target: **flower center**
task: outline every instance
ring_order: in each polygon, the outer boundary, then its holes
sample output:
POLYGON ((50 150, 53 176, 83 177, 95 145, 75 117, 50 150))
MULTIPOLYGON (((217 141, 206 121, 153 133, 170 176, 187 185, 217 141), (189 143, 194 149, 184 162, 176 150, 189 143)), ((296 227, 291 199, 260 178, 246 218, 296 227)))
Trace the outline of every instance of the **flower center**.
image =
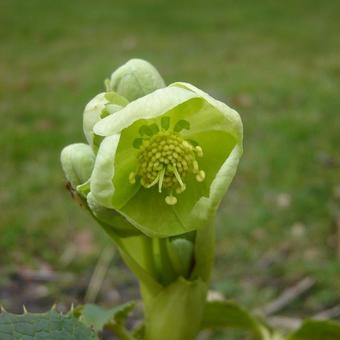
POLYGON ((160 131, 149 139, 144 140, 139 148, 138 161, 138 168, 136 172, 131 172, 129 178, 130 183, 133 184, 136 182, 136 176, 140 177, 140 182, 143 187, 150 188, 158 184, 158 191, 161 192, 164 187, 170 194, 165 198, 165 202, 170 205, 177 204, 177 198, 173 195, 175 191, 178 195, 185 190, 186 186, 184 182, 185 178, 190 174, 194 174, 197 181, 202 182, 205 177, 205 172, 199 168, 196 156, 200 157, 204 156, 201 146, 194 146, 191 142, 184 139, 176 132, 160 131))

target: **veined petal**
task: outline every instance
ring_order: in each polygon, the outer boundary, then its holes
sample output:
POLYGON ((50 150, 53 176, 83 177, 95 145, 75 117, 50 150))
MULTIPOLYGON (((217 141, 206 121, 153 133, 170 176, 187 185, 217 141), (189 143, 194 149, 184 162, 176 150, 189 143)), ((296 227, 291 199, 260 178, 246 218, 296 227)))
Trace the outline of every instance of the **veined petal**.
POLYGON ((121 181, 122 171, 115 171, 119 162, 121 169, 131 168, 130 164, 132 159, 134 165, 136 161, 134 155, 130 155, 123 152, 117 158, 117 149, 119 148, 120 134, 114 135, 104 138, 99 148, 97 155, 95 164, 91 178, 91 185, 90 183, 91 192, 98 203, 108 208, 116 209, 127 202, 135 193, 139 189, 139 185, 131 185, 126 178, 121 181))
MULTIPOLYGON (((198 229, 208 222, 212 214, 216 209, 215 202, 219 203, 227 189, 228 186, 226 182, 220 181, 218 186, 215 183, 217 176, 228 160, 236 144, 235 139, 228 133, 221 131, 206 131, 191 135, 192 138, 198 142, 204 151, 203 157, 199 159, 199 167, 204 170, 206 176, 202 183, 198 183, 193 179, 187 183, 187 189, 180 195, 178 204, 174 207, 179 217, 184 225, 190 225, 192 229, 198 229), (202 205, 199 203, 202 199, 206 204, 202 205), (219 188, 219 194, 219 197, 216 192, 219 188)), ((230 183, 232 178, 231 176, 230 183)))
POLYGON ((182 234, 194 229, 190 226, 184 225, 179 216, 177 216, 176 209, 172 206, 167 205, 164 200, 165 196, 164 194, 159 194, 156 188, 148 189, 141 187, 137 193, 129 200, 127 204, 122 207, 119 211, 127 220, 137 228, 148 236, 153 237, 164 237, 182 234))
POLYGON ((233 149, 229 156, 224 163, 217 173, 210 187, 210 192, 209 197, 201 197, 192 210, 192 215, 196 218, 194 224, 196 223, 200 224, 201 220, 208 220, 212 217, 219 205, 223 197, 232 181, 237 169, 240 158, 243 152, 243 148, 241 144, 237 144, 233 149))
POLYGON ((210 121, 208 122, 204 119, 196 121, 196 124, 192 124, 192 130, 196 131, 209 129, 214 130, 222 130, 227 132, 234 136, 236 140, 242 142, 243 134, 243 128, 241 119, 238 113, 233 109, 224 103, 220 101, 215 99, 203 91, 191 84, 183 82, 177 82, 168 86, 171 87, 175 87, 184 88, 191 91, 197 95, 201 98, 205 100, 208 105, 205 109, 210 111, 209 115, 211 115, 212 108, 224 116, 224 121, 213 121, 210 117, 210 121))
POLYGON ((130 126, 136 121, 144 119, 151 119, 160 116, 181 104, 194 98, 200 97, 191 91, 181 88, 173 86, 157 90, 128 104, 126 107, 119 111, 113 116, 109 116, 97 122, 93 129, 95 134, 102 136, 108 136, 119 133, 124 129, 130 126))
POLYGON ((90 185, 91 192, 98 203, 108 208, 113 208, 112 203, 112 197, 114 190, 113 182, 114 170, 114 161, 116 150, 118 146, 120 135, 114 135, 103 140, 98 151, 90 185))

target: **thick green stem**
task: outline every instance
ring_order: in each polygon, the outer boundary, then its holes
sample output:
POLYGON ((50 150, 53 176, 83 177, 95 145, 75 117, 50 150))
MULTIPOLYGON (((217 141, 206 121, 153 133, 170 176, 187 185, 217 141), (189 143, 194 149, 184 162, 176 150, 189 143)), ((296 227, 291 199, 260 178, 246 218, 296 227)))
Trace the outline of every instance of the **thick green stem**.
POLYGON ((152 239, 151 239, 147 237, 143 237, 143 250, 145 261, 147 271, 153 276, 153 277, 158 278, 158 276, 155 261, 153 253, 153 248, 152 239))
MULTIPOLYGON (((207 290, 213 263, 215 243, 215 229, 212 223, 196 232, 194 256, 195 265, 190 280, 187 280, 181 277, 172 280, 172 283, 166 285, 156 294, 151 294, 141 286, 141 290, 145 309, 146 340, 194 340, 197 336, 200 330, 202 317, 206 300, 207 290)), ((164 253, 160 257, 161 271, 171 276, 168 265, 172 266, 165 248, 166 242, 158 243, 158 254, 161 254, 160 248, 164 253)))
POLYGON ((195 248, 195 264, 193 272, 191 276, 192 279, 200 278, 204 280, 208 284, 210 280, 211 273, 213 266, 215 251, 215 226, 213 222, 209 223, 204 227, 196 231, 195 248))
POLYGON ((141 287, 145 311, 145 340, 195 340, 200 330, 202 317, 206 300, 207 286, 202 280, 189 281, 182 278, 179 279, 161 290, 159 294, 151 296, 141 287))
POLYGON ((158 268, 159 276, 163 285, 167 285, 174 281, 176 278, 176 274, 171 263, 168 252, 167 247, 167 239, 165 238, 156 238, 158 239, 154 239, 154 245, 157 250, 159 262, 158 260, 158 268))

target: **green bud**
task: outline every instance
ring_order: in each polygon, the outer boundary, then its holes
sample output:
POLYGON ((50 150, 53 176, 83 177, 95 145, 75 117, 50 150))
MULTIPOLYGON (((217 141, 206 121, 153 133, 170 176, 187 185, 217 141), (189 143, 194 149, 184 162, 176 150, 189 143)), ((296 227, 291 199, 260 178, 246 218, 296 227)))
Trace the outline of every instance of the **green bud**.
POLYGON ((164 81, 155 67, 146 61, 139 59, 131 59, 112 73, 109 88, 131 101, 144 96, 160 88, 166 87, 164 81))
POLYGON ((172 264, 177 274, 186 278, 189 276, 191 267, 193 262, 193 243, 187 239, 181 238, 174 238, 176 239, 169 240, 167 246, 168 244, 168 253, 172 264))
POLYGON ((85 183, 90 177, 94 166, 95 156, 90 146, 82 143, 77 143, 66 146, 61 153, 61 160, 62 168, 65 174, 66 179, 70 182, 71 186, 75 189, 79 185, 85 183))
POLYGON ((83 115, 83 130, 86 138, 89 144, 93 147, 94 141, 93 128, 95 124, 103 118, 107 116, 115 113, 128 104, 128 102, 126 99, 114 92, 104 92, 95 96, 86 106, 83 115))

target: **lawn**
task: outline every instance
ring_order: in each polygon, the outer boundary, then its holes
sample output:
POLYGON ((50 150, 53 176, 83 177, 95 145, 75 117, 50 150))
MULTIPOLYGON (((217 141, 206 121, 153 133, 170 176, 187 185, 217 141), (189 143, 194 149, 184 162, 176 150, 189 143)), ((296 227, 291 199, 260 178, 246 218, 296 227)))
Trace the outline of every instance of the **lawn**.
MULTIPOLYGON (((183 79, 194 84, 234 107, 242 115, 245 131, 244 156, 235 180, 220 209, 217 221, 218 235, 216 264, 212 285, 226 296, 253 308, 264 305, 276 297, 286 288, 307 276, 315 280, 313 288, 282 311, 283 315, 298 316, 311 315, 340 303, 340 118, 339 114, 340 100, 340 3, 336 1, 210 1, 89 1, 2 0, 0 4, 0 114, 1 120, 0 233, 0 302, 16 311, 28 298, 24 296, 14 297, 11 287, 14 275, 31 270, 45 270, 58 273, 73 273, 75 281, 87 282, 101 251, 108 243, 108 238, 70 198, 64 187, 59 161, 59 153, 63 146, 72 142, 84 141, 81 124, 84 105, 103 88, 103 79, 129 58, 139 57, 149 60, 159 69, 168 83, 183 79)), ((115 256, 108 274, 111 281, 104 290, 118 287, 119 296, 113 299, 124 301, 130 296, 136 297, 134 281, 115 256)), ((74 291, 70 282, 49 282, 44 299, 46 304, 55 299, 65 303, 82 300, 84 288, 74 291)), ((37 306, 31 301, 33 309, 45 309, 44 303, 37 306)))

